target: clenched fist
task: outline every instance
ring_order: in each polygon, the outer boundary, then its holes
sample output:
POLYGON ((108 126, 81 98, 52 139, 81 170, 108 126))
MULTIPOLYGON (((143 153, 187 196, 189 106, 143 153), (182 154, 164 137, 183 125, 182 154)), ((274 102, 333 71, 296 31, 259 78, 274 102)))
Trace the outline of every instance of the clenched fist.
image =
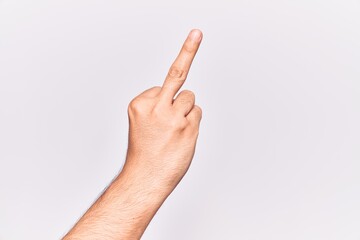
POLYGON ((130 103, 128 107, 129 125, 129 139, 127 157, 124 169, 139 173, 141 177, 146 177, 166 187, 174 188, 184 175, 189 167, 193 157, 197 140, 202 113, 201 108, 195 104, 195 97, 194 93, 188 90, 183 90, 175 97, 175 96, 185 81, 191 65, 202 39, 202 32, 194 28, 190 33, 185 41, 179 54, 169 70, 165 80, 162 86, 157 86, 149 89, 136 96, 130 103))

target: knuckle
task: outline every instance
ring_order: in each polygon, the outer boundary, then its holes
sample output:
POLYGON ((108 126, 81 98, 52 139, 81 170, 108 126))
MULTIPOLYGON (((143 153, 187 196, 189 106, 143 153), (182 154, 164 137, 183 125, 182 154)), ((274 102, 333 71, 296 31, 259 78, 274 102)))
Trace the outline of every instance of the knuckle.
POLYGON ((142 99, 136 98, 135 98, 129 103, 128 107, 128 111, 134 113, 139 113, 143 111, 144 109, 144 105, 141 100, 142 99))
POLYGON ((177 66, 171 66, 171 67, 168 73, 168 77, 181 81, 184 81, 186 78, 186 71, 177 66))
POLYGON ((155 86, 151 88, 151 90, 158 91, 162 88, 159 86, 155 86))
POLYGON ((195 107, 199 113, 200 114, 202 114, 202 108, 197 105, 195 105, 195 107))
POLYGON ((134 98, 133 101, 132 99, 128 105, 128 109, 129 111, 133 111, 136 107, 137 103, 135 102, 137 102, 134 98))
POLYGON ((158 117, 163 116, 164 112, 164 110, 162 106, 158 104, 155 104, 152 109, 152 111, 151 111, 154 116, 158 117))
POLYGON ((172 129, 178 130, 182 130, 186 128, 187 124, 188 124, 186 119, 184 118, 174 118, 169 122, 172 129))
POLYGON ((152 87, 142 92, 138 97, 144 97, 142 96, 149 97, 153 97, 155 96, 160 92, 161 88, 162 87, 157 86, 153 86, 155 87, 152 87))
POLYGON ((193 99, 195 98, 195 95, 192 91, 188 90, 184 90, 181 92, 186 98, 193 99))
POLYGON ((194 109, 197 113, 197 114, 201 120, 202 117, 202 112, 203 112, 201 108, 201 106, 200 108, 197 104, 196 106, 195 104, 194 109))
POLYGON ((183 47, 183 49, 186 53, 193 54, 194 52, 194 47, 190 42, 186 42, 183 47))
POLYGON ((192 100, 187 98, 179 98, 178 101, 181 105, 188 105, 193 104, 192 100))
POLYGON ((194 104, 195 100, 195 95, 192 91, 188 90, 183 90, 183 91, 179 93, 179 98, 178 96, 177 101, 179 101, 179 103, 184 104, 194 104))
POLYGON ((193 91, 187 90, 182 91, 184 92, 186 98, 192 101, 196 100, 195 99, 195 93, 191 92, 193 91))
POLYGON ((149 94, 149 95, 153 97, 154 96, 158 95, 160 93, 161 89, 161 87, 159 86, 155 86, 151 88, 150 87, 149 94))
POLYGON ((188 120, 186 118, 182 118, 182 119, 179 124, 179 128, 182 130, 186 128, 188 125, 188 120))

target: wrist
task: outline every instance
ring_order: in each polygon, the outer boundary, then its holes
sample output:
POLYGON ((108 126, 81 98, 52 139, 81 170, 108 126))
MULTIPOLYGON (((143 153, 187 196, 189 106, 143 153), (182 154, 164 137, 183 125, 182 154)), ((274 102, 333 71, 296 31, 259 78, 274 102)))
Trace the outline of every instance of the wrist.
POLYGON ((168 177, 160 172, 162 171, 139 165, 139 164, 130 163, 126 162, 121 172, 118 176, 116 180, 121 184, 118 185, 128 186, 129 190, 136 192, 137 195, 146 195, 150 197, 153 201, 157 201, 161 202, 165 200, 175 187, 177 184, 168 177))

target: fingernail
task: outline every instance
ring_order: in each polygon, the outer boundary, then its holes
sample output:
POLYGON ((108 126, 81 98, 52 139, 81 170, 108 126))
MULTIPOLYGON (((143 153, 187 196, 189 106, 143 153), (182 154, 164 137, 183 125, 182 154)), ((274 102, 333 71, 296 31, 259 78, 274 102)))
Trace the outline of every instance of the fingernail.
POLYGON ((202 35, 200 31, 198 30, 192 30, 190 34, 190 38, 194 41, 196 42, 200 42, 202 38, 202 35))

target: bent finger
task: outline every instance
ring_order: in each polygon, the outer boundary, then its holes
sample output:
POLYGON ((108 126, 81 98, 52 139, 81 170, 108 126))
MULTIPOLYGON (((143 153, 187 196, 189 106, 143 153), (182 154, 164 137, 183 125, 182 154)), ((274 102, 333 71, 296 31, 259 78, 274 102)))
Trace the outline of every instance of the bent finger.
POLYGON ((179 114, 185 116, 190 112, 193 107, 195 103, 195 97, 194 93, 188 90, 184 90, 180 92, 176 98, 173 103, 173 106, 179 114))

